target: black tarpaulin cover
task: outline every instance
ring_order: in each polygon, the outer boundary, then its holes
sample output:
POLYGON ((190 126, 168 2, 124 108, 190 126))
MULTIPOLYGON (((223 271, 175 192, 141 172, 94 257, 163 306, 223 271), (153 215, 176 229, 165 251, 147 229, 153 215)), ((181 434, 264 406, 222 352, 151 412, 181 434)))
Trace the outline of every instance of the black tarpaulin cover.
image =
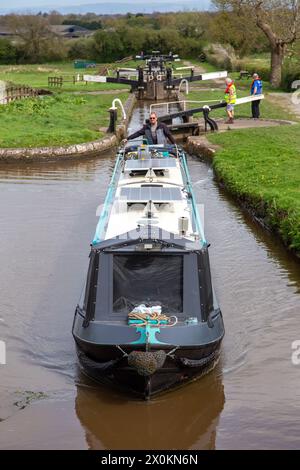
POLYGON ((144 254, 126 255, 114 255, 113 268, 113 311, 117 313, 128 312, 133 307, 141 304, 152 305, 162 305, 162 313, 180 313, 183 309, 183 255, 153 255, 142 253, 144 254))

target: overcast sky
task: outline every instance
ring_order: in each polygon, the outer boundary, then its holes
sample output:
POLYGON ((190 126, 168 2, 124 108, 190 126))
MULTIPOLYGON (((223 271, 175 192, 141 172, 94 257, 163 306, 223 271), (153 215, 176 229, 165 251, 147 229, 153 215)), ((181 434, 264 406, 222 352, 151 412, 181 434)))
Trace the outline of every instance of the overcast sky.
POLYGON ((208 9, 210 5, 210 0, 148 0, 147 4, 144 0, 10 0, 0 0, 0 14, 5 14, 11 12, 36 13, 39 11, 46 11, 57 10, 63 13, 84 13, 87 11, 95 12, 114 13, 118 12, 123 14, 130 10, 130 5, 133 12, 137 12, 140 6, 142 12, 150 12, 157 8, 157 11, 166 11, 166 5, 170 5, 170 10, 175 11, 187 9, 208 9), (118 11, 117 5, 121 4, 118 11), (123 3, 124 8, 120 8, 123 3))
MULTIPOLYGON (((5 8, 21 8, 52 5, 67 6, 80 5, 89 4, 110 3, 109 0, 11 0, 13 1, 9 2, 6 0, 0 0, 0 7, 5 8)), ((124 3, 139 4, 143 5, 145 1, 141 0, 110 0, 116 3, 124 3)), ((151 3, 158 2, 156 3, 161 3, 161 0, 151 0, 151 3)), ((163 0, 164 3, 168 2, 172 3, 174 0, 163 0)), ((181 0, 182 5, 184 6, 185 0, 181 0)), ((201 0, 198 2, 201 3, 201 0)))

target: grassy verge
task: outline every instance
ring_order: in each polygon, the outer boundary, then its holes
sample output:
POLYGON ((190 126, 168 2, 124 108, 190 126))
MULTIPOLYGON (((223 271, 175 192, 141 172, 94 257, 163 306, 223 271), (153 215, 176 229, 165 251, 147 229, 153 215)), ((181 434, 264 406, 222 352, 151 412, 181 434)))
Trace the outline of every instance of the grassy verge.
MULTIPOLYGON (((73 76, 77 76, 77 74, 87 74, 94 75, 102 68, 98 66, 94 69, 75 69, 72 63, 51 63, 53 64, 17 65, 12 65, 0 66, 0 80, 9 81, 17 85, 26 85, 35 88, 41 88, 48 89, 52 91, 82 91, 87 91, 110 90, 128 88, 128 85, 123 85, 116 83, 109 83, 77 82, 73 84, 73 76), (62 76, 66 81, 61 88, 53 87, 48 87, 48 76, 62 76)), ((106 65, 111 71, 117 66, 106 65)))
POLYGON ((210 136, 210 141, 223 147, 216 155, 214 159, 214 165, 217 176, 225 185, 228 190, 257 214, 264 219, 265 223, 272 229, 278 233, 286 245, 300 256, 300 161, 299 157, 300 149, 300 124, 292 126, 286 126, 277 128, 240 130, 210 136))
MULTIPOLYGON (((109 119, 108 110, 115 95, 82 95, 78 96, 65 93, 61 93, 51 96, 46 96, 41 99, 25 99, 0 107, 1 124, 0 147, 5 148, 50 146, 76 144, 96 140, 105 134, 99 131, 99 127, 108 127, 109 119)), ((117 96, 124 102, 128 96, 126 92, 117 96)))
POLYGON ((195 65, 196 66, 203 67, 203 69, 207 72, 211 72, 220 71, 220 68, 219 68, 212 64, 206 61, 202 61, 195 59, 189 59, 189 62, 195 65))

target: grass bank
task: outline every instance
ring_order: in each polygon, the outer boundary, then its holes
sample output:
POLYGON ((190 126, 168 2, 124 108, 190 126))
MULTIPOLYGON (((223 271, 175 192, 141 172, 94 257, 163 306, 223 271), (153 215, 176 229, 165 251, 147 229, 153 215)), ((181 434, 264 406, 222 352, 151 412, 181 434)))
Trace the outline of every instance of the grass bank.
MULTIPOLYGON (((52 96, 45 96, 39 99, 25 99, 13 102, 4 106, 0 106, 1 125, 0 142, 0 148, 34 147, 78 144, 99 139, 103 136, 104 132, 99 131, 99 127, 108 127, 109 119, 108 110, 115 95, 75 95, 64 93, 59 93, 52 96)), ((122 93, 117 96, 124 102, 128 98, 128 93, 122 93)))
POLYGON ((286 245, 300 256, 300 124, 292 126, 286 126, 275 128, 240 130, 210 136, 210 141, 221 146, 214 159, 214 167, 218 178, 230 192, 257 215, 262 218, 265 224, 278 234, 286 245))
MULTIPOLYGON (((92 75, 97 74, 102 67, 100 65, 95 68, 89 69, 75 69, 73 63, 57 63, 45 64, 23 65, 0 65, 0 80, 11 82, 16 85, 24 85, 36 88, 48 89, 52 91, 62 91, 66 92, 79 91, 83 92, 86 91, 112 90, 128 88, 128 85, 123 85, 116 83, 106 83, 80 82, 72 83, 73 78, 72 77, 78 74, 88 74, 92 75), (50 76, 63 77, 65 81, 62 87, 48 87, 48 77, 50 76)), ((111 72, 116 66, 116 64, 105 64, 111 72)))
MULTIPOLYGON (((25 99, 13 102, 7 105, 0 106, 1 125, 0 142, 0 148, 37 147, 46 146, 69 145, 97 140, 106 134, 98 128, 108 127, 109 121, 108 110, 115 96, 115 90, 129 87, 120 84, 102 83, 88 83, 82 82, 72 83, 72 77, 78 73, 95 74, 101 68, 100 64, 94 69, 75 69, 73 63, 61 63, 7 66, 0 66, 0 80, 9 81, 16 85, 20 84, 36 88, 50 89, 54 95, 31 99, 25 99), (48 76, 61 76, 68 81, 61 87, 48 87, 48 76), (108 94, 99 95, 87 93, 106 90, 108 94), (81 95, 73 94, 80 91, 81 95)), ((125 91, 117 96, 124 102, 129 95, 125 91)), ((116 67, 116 63, 107 67, 111 70, 116 67)))

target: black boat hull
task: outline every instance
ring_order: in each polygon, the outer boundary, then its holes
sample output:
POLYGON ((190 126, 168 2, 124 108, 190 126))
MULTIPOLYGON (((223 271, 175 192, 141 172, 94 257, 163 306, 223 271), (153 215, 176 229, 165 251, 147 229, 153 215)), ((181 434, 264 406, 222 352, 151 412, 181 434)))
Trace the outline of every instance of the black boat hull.
POLYGON ((202 350, 198 348, 188 349, 180 348, 176 350, 176 354, 166 357, 164 364, 153 373, 148 375, 142 375, 135 367, 131 367, 128 363, 128 355, 104 362, 92 359, 77 346, 77 353, 80 365, 84 373, 90 378, 101 384, 106 384, 118 389, 130 395, 138 398, 147 400, 157 395, 183 385, 199 378, 213 370, 220 358, 220 348, 221 340, 209 346, 206 345, 202 350))

